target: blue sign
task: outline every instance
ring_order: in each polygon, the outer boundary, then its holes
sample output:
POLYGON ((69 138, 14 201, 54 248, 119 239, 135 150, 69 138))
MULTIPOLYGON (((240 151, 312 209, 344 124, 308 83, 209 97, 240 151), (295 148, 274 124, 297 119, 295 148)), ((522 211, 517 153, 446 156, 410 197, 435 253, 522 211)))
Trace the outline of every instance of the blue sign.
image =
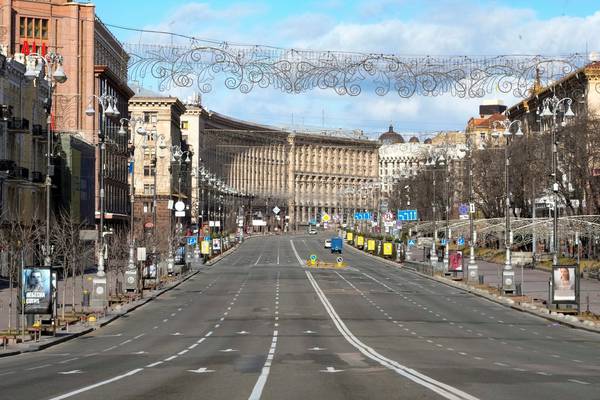
POLYGON ((416 244, 416 240, 412 239, 409 239, 408 242, 408 246, 410 247, 414 247, 416 244))
POLYGON ((316 225, 316 219, 311 219, 309 223, 309 224, 314 225, 316 225))
POLYGON ((195 236, 191 236, 187 238, 187 244, 190 245, 196 245, 197 241, 197 237, 195 236))
POLYGON ((461 204, 460 203, 458 210, 460 215, 465 215, 469 213, 469 208, 468 204, 463 204, 465 203, 461 204))
POLYGON ((370 212, 356 212, 354 215, 354 219, 357 220, 370 220, 372 216, 370 212))
POLYGON ((457 244, 460 246, 463 246, 465 244, 465 240, 464 237, 460 236, 457 240, 457 244))
POLYGON ((314 255, 310 255, 310 260, 313 261, 313 262, 317 260, 317 256, 313 254, 314 255))
POLYGON ((402 221, 414 221, 418 220, 417 210, 398 210, 397 215, 397 220, 402 221))
POLYGON ((441 239, 441 243, 444 247, 447 243, 446 239, 441 239))

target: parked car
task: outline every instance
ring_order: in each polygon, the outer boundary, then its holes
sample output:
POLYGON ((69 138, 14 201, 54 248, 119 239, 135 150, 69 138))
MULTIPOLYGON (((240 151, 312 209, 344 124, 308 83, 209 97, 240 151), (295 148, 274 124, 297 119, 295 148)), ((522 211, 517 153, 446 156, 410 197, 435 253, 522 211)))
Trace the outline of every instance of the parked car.
POLYGON ((331 241, 332 240, 328 239, 326 240, 325 240, 324 244, 324 248, 331 248, 331 241))
POLYGON ((309 229, 308 233, 311 235, 315 235, 317 234, 317 230, 313 229, 309 229))

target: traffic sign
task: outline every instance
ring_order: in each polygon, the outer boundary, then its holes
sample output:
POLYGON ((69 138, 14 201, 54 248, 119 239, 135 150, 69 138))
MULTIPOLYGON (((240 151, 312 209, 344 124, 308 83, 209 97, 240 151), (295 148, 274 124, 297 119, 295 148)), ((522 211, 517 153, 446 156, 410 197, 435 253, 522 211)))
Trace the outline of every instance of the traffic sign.
POLYGON ((197 241, 197 237, 195 236, 191 236, 187 238, 187 241, 188 245, 196 245, 197 241))
POLYGON ((313 260, 313 262, 317 260, 317 256, 315 254, 311 254, 313 255, 309 255, 311 256, 309 257, 312 262, 313 260))
POLYGON ((343 258, 340 256, 339 255, 336 259, 337 263, 341 263, 343 262, 343 258))
POLYGON ((418 220, 418 217, 417 210, 398 210, 397 215, 397 220, 402 221, 414 221, 418 220))
POLYGON ((362 213, 358 212, 357 211, 354 215, 354 219, 356 220, 360 220, 364 219, 361 217, 363 216, 362 213))
POLYGON ((330 218, 329 214, 325 213, 324 213, 321 218, 322 222, 329 222, 331 218, 330 218))
POLYGON ((459 214, 463 215, 464 214, 468 214, 469 210, 469 206, 467 204, 461 203, 458 208, 459 214))
POLYGON ((441 244, 445 246, 447 242, 446 239, 441 239, 441 244))
POLYGON ((408 242, 408 246, 410 247, 414 247, 416 244, 416 240, 412 239, 409 239, 408 242))
POLYGON ((465 240, 464 237, 460 236, 457 240, 457 244, 460 246, 463 246, 465 244, 465 240))
POLYGON ((279 214, 280 210, 281 211, 276 205, 272 210, 274 214, 277 214, 275 215, 279 214))
POLYGON ((182 201, 177 201, 175 204, 175 210, 178 211, 183 211, 185 208, 185 203, 182 201))

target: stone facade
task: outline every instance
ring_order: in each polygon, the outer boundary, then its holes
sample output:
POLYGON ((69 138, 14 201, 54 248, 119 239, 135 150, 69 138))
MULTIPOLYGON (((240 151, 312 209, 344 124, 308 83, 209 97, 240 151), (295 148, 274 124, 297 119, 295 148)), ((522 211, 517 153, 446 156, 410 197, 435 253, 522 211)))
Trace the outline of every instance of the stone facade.
POLYGON ((377 202, 378 142, 341 136, 293 132, 241 121, 220 114, 207 112, 203 114, 205 119, 201 142, 201 157, 205 166, 238 192, 252 199, 253 219, 260 215, 267 220, 267 227, 285 229, 286 222, 288 230, 303 225, 325 213, 338 221, 347 220, 356 210, 376 208, 377 202), (278 216, 271 211, 274 205, 282 210, 278 216), (372 192, 367 193, 360 189, 371 185, 372 192))
MULTIPOLYGON (((156 232, 162 249, 167 249, 169 233, 174 231, 176 221, 172 209, 168 208, 169 201, 181 200, 189 207, 190 195, 190 170, 186 163, 172 162, 172 146, 178 146, 184 150, 188 149, 187 144, 182 138, 180 117, 185 111, 185 106, 176 97, 163 97, 154 94, 140 93, 130 99, 129 104, 131 119, 141 119, 136 125, 137 132, 139 127, 145 129, 145 135, 136 132, 130 144, 134 157, 134 227, 139 238, 143 227, 146 233, 156 232), (154 193, 156 193, 156 204, 154 204, 154 193)), ((186 217, 178 220, 182 223, 189 221, 190 211, 186 209, 186 217)))

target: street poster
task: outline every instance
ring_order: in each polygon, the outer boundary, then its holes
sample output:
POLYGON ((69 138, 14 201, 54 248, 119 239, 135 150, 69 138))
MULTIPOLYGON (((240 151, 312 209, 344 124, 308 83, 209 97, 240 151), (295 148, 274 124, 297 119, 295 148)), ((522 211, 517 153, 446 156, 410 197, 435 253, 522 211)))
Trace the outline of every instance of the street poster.
POLYGON ((22 290, 24 309, 24 314, 52 314, 52 292, 51 267, 23 267, 22 280, 23 283, 22 290))
POLYGON ((206 255, 210 254, 210 242, 206 240, 203 240, 201 243, 201 254, 206 255))
POLYGON ((348 242, 352 242, 353 240, 353 232, 347 232, 346 238, 348 242))
POLYGON ((576 303, 577 301, 576 291, 577 287, 577 267, 573 264, 568 266, 553 266, 553 272, 552 276, 553 280, 553 302, 558 303, 576 303))
POLYGON ((463 270, 463 258, 462 251, 449 251, 449 267, 448 267, 450 272, 462 272, 463 270))

